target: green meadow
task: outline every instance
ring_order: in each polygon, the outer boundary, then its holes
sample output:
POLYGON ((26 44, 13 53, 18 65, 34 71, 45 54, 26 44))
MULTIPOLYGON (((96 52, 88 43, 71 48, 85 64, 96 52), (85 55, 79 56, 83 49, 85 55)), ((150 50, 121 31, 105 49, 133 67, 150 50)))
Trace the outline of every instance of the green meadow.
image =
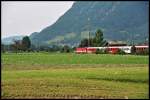
POLYGON ((43 65, 64 64, 148 64, 148 56, 143 56, 125 55, 119 55, 101 54, 84 54, 66 53, 23 53, 17 54, 13 53, 10 53, 2 55, 2 58, 3 64, 7 64, 24 65, 43 65))
POLYGON ((64 53, 22 53, 18 54, 12 53, 6 53, 1 55, 2 61, 2 85, 1 83, 2 90, 1 94, 2 98, 63 98, 78 99, 82 98, 93 99, 91 98, 97 99, 101 98, 106 99, 148 99, 149 97, 149 78, 148 73, 149 65, 148 67, 149 56, 124 55, 96 54, 86 54, 64 53))

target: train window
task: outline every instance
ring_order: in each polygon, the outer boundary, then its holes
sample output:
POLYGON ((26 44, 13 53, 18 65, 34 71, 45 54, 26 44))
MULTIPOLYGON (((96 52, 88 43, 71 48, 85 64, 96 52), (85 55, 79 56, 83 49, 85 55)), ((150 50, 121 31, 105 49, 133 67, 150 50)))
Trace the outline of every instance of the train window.
POLYGON ((123 50, 129 50, 129 48, 123 48, 123 50))

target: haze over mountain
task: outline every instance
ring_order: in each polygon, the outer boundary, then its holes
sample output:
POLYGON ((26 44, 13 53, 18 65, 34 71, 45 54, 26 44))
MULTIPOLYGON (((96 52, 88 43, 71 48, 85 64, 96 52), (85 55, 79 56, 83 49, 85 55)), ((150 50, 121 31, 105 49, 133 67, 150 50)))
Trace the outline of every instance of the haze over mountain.
POLYGON ((73 5, 68 11, 57 20, 54 24, 43 29, 42 31, 33 33, 30 36, 31 39, 33 44, 68 44, 72 45, 77 44, 81 41, 82 38, 88 37, 88 31, 90 30, 92 37, 95 33, 94 32, 98 29, 102 29, 104 33, 104 38, 107 40, 121 40, 129 42, 133 41, 136 43, 140 42, 144 42, 148 36, 148 24, 149 26, 148 19, 148 11, 149 7, 148 2, 144 1, 106 1, 90 1, 86 2, 82 1, 78 1, 73 4, 73 5))
POLYGON ((22 35, 20 36, 12 36, 4 38, 1 39, 3 40, 1 40, 3 44, 8 45, 15 43, 14 42, 14 40, 23 40, 21 39, 25 36, 22 35))

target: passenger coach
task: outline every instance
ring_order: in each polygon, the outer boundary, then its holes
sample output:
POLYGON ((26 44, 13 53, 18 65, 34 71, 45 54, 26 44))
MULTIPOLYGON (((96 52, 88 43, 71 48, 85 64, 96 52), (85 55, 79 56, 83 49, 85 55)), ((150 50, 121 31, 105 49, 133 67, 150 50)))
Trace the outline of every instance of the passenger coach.
MULTIPOLYGON (((110 53, 112 54, 116 54, 117 53, 119 49, 123 51, 128 54, 132 53, 131 52, 131 50, 132 46, 109 46, 105 47, 88 47, 76 48, 76 51, 74 52, 79 53, 96 53, 96 51, 97 49, 102 50, 106 50, 110 53)), ((149 49, 150 48, 146 45, 144 46, 135 46, 136 50, 136 52, 142 52, 149 49)))

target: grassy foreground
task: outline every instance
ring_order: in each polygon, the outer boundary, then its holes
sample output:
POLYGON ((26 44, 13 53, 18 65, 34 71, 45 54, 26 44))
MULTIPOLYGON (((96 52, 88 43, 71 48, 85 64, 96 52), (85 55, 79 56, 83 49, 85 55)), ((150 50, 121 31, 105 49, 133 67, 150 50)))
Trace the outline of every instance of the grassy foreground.
POLYGON ((148 56, 143 56, 125 55, 118 55, 102 54, 96 55, 98 54, 82 54, 68 53, 70 54, 62 53, 22 53, 18 54, 12 53, 7 53, 2 55, 2 60, 3 64, 7 64, 22 65, 51 65, 56 64, 54 65, 63 64, 148 64, 148 56))
POLYGON ((6 54, 2 55, 2 92, 1 94, 2 98, 72 98, 76 99, 83 98, 105 98, 103 99, 112 98, 120 98, 125 99, 123 98, 145 99, 149 98, 148 94, 148 89, 149 85, 148 84, 149 79, 148 74, 148 56, 135 56, 127 55, 123 56, 119 55, 96 55, 88 54, 90 55, 62 54, 54 54, 32 53, 30 54, 6 54))

